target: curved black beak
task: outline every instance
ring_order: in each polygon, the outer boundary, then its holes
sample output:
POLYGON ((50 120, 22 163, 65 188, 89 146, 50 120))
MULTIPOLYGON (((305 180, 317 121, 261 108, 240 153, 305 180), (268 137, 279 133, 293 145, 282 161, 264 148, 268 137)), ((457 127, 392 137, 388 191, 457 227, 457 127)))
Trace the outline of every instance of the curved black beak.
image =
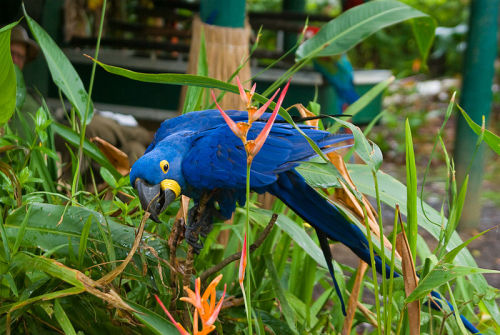
POLYGON ((162 190, 160 184, 152 185, 149 184, 145 181, 139 178, 137 178, 134 185, 138 192, 139 197, 142 208, 147 211, 151 213, 150 217, 154 222, 160 223, 158 215, 166 209, 170 203, 172 203, 176 198, 176 193, 172 190, 167 188, 164 190, 162 190))

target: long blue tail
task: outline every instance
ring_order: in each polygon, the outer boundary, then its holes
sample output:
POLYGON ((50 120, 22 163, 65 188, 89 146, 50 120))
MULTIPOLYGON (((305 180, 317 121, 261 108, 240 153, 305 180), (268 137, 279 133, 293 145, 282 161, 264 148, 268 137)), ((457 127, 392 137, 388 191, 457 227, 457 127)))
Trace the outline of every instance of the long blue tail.
MULTIPOLYGON (((337 282, 335 278, 332 263, 332 257, 327 239, 341 242, 351 249, 355 254, 368 264, 371 264, 368 242, 363 232, 355 225, 346 220, 334 206, 326 200, 310 186, 305 181, 297 172, 292 170, 279 174, 278 180, 267 188, 269 192, 277 197, 281 200, 297 214, 316 229, 322 250, 324 255, 338 295, 341 302, 343 312, 345 316, 345 305, 337 282)), ((468 330, 475 334, 481 334, 465 317, 461 316, 462 321, 468 330)), ((382 262, 379 256, 375 255, 376 270, 382 274, 382 262)), ((432 302, 431 306, 435 309, 441 310, 439 302, 432 302)), ((386 276, 390 277, 390 268, 386 263, 386 276)), ((436 292, 432 292, 431 295, 441 300, 441 296, 436 292)), ((453 310, 452 305, 448 302, 449 307, 453 310)), ((400 274, 394 273, 395 278, 400 274)))

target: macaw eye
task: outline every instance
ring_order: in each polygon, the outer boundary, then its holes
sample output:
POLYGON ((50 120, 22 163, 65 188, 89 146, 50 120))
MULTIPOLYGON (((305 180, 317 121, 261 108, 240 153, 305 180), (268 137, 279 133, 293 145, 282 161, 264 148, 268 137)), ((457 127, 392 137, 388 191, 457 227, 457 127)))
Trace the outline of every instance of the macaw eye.
POLYGON ((163 172, 164 173, 166 174, 167 173, 169 169, 169 165, 168 161, 164 160, 163 159, 160 163, 160 167, 163 172))

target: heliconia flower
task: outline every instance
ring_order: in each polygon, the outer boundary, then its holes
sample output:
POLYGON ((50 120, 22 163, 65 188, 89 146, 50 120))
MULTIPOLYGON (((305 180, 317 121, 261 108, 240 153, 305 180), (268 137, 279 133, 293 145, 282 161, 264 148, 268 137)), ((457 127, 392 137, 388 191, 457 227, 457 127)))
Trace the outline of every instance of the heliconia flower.
POLYGON ((189 332, 187 332, 181 324, 177 322, 169 312, 157 295, 155 294, 154 296, 157 301, 165 313, 166 314, 177 329, 181 335, 190 335, 189 332))
POLYGON ((245 232, 244 240, 241 253, 239 268, 239 281, 241 287, 242 285, 242 291, 243 289, 243 281, 244 279, 247 262, 247 235, 245 232))
POLYGON ((250 91, 251 92, 246 92, 243 87, 238 76, 236 76, 237 85, 239 90, 240 96, 243 102, 245 103, 247 108, 249 108, 250 107, 252 98, 255 92, 256 87, 256 83, 255 82, 250 91))
POLYGON ((189 287, 185 286, 184 289, 188 295, 188 297, 181 297, 180 300, 183 301, 187 302, 191 304, 196 308, 202 310, 203 310, 202 301, 200 294, 200 290, 201 282, 200 278, 195 279, 195 292, 192 291, 189 287))
POLYGON ((249 120, 249 124, 250 124, 254 121, 260 118, 262 115, 267 109, 273 100, 280 90, 279 88, 270 99, 262 106, 258 109, 256 110, 254 107, 253 109, 249 108, 248 111, 249 117, 248 115, 249 120))
POLYGON ((199 277, 195 281, 195 293, 188 287, 184 287, 184 289, 187 293, 189 297, 181 297, 180 299, 191 304, 195 307, 193 322, 193 327, 194 335, 204 335, 209 333, 215 329, 214 323, 217 319, 223 303, 226 291, 226 284, 224 287, 224 291, 222 297, 216 305, 217 296, 216 298, 216 287, 222 278, 222 274, 214 279, 208 286, 202 296, 200 293, 200 289, 201 281, 199 277), (201 332, 198 328, 199 320, 198 322, 198 316, 201 320, 202 326, 201 332))
POLYGON ((239 137, 245 144, 248 130, 250 127, 249 123, 240 122, 237 124, 226 114, 217 102, 215 95, 213 91, 211 91, 211 94, 217 108, 223 117, 225 121, 236 136, 239 137))
POLYGON ((247 152, 248 157, 247 158, 247 164, 249 164, 261 149, 270 132, 272 126, 276 118, 287 91, 290 84, 290 79, 282 91, 273 111, 267 122, 265 126, 255 140, 246 141, 248 142, 245 145, 247 152))

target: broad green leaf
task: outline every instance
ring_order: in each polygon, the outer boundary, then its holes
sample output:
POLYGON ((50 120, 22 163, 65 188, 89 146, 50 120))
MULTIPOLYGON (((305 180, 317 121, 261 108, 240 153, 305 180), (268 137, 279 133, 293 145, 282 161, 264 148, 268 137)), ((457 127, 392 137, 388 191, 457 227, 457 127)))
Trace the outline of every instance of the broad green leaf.
MULTIPOLYGON (((71 206, 64 210, 66 206, 34 203, 31 205, 31 214, 27 222, 21 246, 32 248, 37 247, 45 251, 61 245, 67 245, 70 239, 74 254, 78 253, 82 232, 88 218, 92 215, 92 222, 87 241, 104 250, 105 246, 99 227, 107 231, 105 218, 102 214, 82 207, 71 206)), ((135 237, 135 228, 120 224, 107 217, 107 224, 113 238, 113 246, 119 260, 125 258, 133 244, 135 237)), ((24 208, 20 208, 8 216, 5 225, 6 234, 9 239, 15 239, 26 214, 24 208)), ((151 234, 144 232, 143 241, 155 249, 161 258, 168 258, 168 252, 166 242, 151 234)), ((69 252, 69 246, 56 251, 58 255, 67 256, 69 252)), ((155 261, 153 255, 145 254, 150 258, 155 261)))
POLYGON ((24 103, 26 96, 26 88, 24 78, 21 70, 15 64, 14 66, 16 77, 16 86, 17 84, 16 91, 16 106, 15 104, 16 109, 21 109, 24 103))
POLYGON ((500 271, 485 269, 474 267, 446 264, 441 263, 435 266, 431 272, 421 280, 416 288, 404 301, 408 303, 424 297, 433 290, 448 282, 461 276, 465 276, 482 273, 493 273, 500 274, 500 271))
POLYGON ((422 60, 422 64, 426 64, 427 58, 434 39, 435 32, 436 26, 436 21, 431 17, 424 17, 422 18, 416 18, 412 20, 412 27, 413 33, 417 43, 422 60))
POLYGON ((16 77, 15 70, 10 51, 10 43, 11 29, 18 24, 16 22, 8 25, 0 29, 0 125, 6 123, 11 117, 14 112, 16 105, 16 77))
POLYGON ((326 163, 308 162, 304 162, 295 169, 304 177, 308 184, 314 187, 326 188, 333 187, 340 187, 339 179, 339 173, 337 169, 331 164, 326 163))
POLYGON ((350 123, 335 117, 335 121, 344 126, 350 129, 353 135, 354 139, 354 149, 359 156, 373 171, 377 171, 380 167, 382 163, 383 159, 382 153, 379 147, 373 142, 368 140, 363 133, 360 128, 350 123))
MULTIPOLYGON (((327 267, 324 257, 320 248, 311 238, 301 226, 285 215, 279 215, 276 224, 285 232, 312 258, 321 266, 326 269, 327 267)), ((258 222, 267 222, 273 213, 268 210, 253 208, 251 208, 251 220, 254 220, 258 222)))
MULTIPOLYGON (((500 137, 492 132, 486 129, 485 128, 483 138, 490 148, 499 155, 500 155, 500 137)), ((462 115, 465 119, 470 127, 476 134, 481 135, 482 131, 482 127, 473 121, 468 115, 461 107, 457 105, 462 114, 462 115)))
POLYGON ((179 333, 175 326, 172 323, 161 316, 153 312, 149 309, 137 304, 130 301, 127 301, 128 304, 138 312, 133 313, 136 318, 140 321, 150 330, 155 334, 160 335, 178 335, 179 333))
MULTIPOLYGON (((39 45, 44 55, 54 82, 61 90, 74 107, 82 123, 87 109, 87 104, 89 97, 79 76, 69 60, 66 56, 44 29, 24 11, 25 17, 32 33, 39 45)), ((91 121, 94 109, 91 102, 88 109, 87 125, 91 121)))
MULTIPOLYGON (((85 140, 83 149, 85 154, 107 169, 114 177, 114 178, 118 179, 122 176, 118 172, 110 162, 94 144, 87 140, 85 140)), ((70 128, 56 122, 50 125, 54 132, 60 135, 66 141, 78 149, 80 143, 80 139, 79 135, 70 128)))
MULTIPOLYGON (((326 24, 322 28, 316 35, 298 47, 296 54, 296 61, 312 57, 330 56, 340 54, 345 52, 375 32, 384 28, 409 19, 418 18, 421 20, 433 21, 427 15, 407 5, 397 1, 391 0, 379 0, 377 1, 372 1, 349 10, 326 24)), ((429 23, 424 27, 426 32, 420 32, 420 27, 416 26, 416 31, 417 41, 420 51, 428 51, 430 43, 429 38, 431 42, 435 31, 430 31, 429 27, 435 26, 435 23, 429 23)), ((421 58, 426 59, 427 54, 423 54, 421 58)))

